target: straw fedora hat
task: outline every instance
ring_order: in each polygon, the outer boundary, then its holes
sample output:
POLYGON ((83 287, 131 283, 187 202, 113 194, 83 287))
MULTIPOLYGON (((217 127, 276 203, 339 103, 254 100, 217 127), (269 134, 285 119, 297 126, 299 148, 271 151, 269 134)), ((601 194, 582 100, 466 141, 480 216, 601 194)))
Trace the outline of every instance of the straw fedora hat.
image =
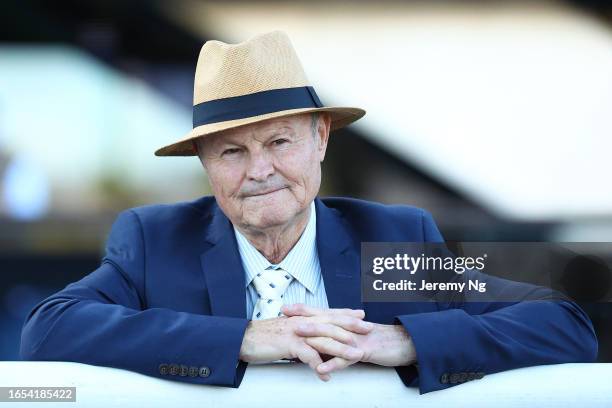
POLYGON ((156 151, 156 156, 192 156, 197 154, 194 148, 194 140, 213 133, 270 119, 309 112, 328 112, 331 116, 331 131, 343 127, 361 118, 366 112, 362 109, 351 107, 327 107, 322 104, 307 78, 296 53, 286 33, 278 30, 256 36, 244 42, 236 44, 228 44, 218 41, 208 41, 202 46, 197 63, 194 84, 193 129, 181 139, 156 151))

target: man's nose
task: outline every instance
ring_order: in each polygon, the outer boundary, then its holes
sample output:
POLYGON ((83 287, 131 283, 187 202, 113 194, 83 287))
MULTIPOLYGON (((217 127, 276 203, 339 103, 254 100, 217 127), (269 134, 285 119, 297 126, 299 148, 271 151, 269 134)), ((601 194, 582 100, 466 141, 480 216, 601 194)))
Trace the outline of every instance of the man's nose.
POLYGON ((255 181, 265 181, 270 176, 274 173, 274 168, 272 159, 268 153, 264 151, 256 152, 251 154, 247 170, 247 177, 255 181))

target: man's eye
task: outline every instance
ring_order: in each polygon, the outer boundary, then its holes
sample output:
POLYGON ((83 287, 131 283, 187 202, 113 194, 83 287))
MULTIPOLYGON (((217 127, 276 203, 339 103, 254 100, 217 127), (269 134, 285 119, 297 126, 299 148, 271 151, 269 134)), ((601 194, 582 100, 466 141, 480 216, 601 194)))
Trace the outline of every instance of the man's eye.
POLYGON ((275 146, 279 146, 284 144, 289 142, 288 141, 288 140, 284 138, 280 138, 273 141, 273 143, 275 146))
POLYGON ((237 148, 228 148, 230 149, 225 149, 222 153, 222 155, 232 155, 237 153, 241 150, 237 148))

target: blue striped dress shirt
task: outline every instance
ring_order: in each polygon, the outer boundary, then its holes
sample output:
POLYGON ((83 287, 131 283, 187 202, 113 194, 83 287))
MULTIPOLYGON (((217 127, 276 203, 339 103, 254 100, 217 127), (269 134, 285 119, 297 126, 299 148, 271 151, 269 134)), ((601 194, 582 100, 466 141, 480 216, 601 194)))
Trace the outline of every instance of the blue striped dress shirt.
POLYGON ((310 217, 305 229, 298 241, 282 261, 277 265, 270 263, 234 226, 234 230, 240 255, 245 272, 246 299, 247 317, 251 318, 258 297, 252 281, 255 275, 269 267, 279 267, 288 272, 294 277, 283 296, 284 304, 301 303, 321 308, 328 308, 328 303, 320 267, 316 243, 316 215, 314 200, 310 207, 310 217))

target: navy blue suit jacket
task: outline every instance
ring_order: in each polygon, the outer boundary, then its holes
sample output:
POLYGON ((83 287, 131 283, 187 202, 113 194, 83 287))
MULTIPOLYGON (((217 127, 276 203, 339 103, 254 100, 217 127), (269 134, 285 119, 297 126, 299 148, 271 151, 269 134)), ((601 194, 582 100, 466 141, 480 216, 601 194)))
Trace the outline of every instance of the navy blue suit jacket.
MULTIPOLYGON (((248 320, 246 314, 245 276, 231 224, 212 197, 203 197, 192 202, 134 208, 121 213, 112 227, 101 264, 95 271, 38 304, 27 317, 22 333, 21 354, 24 359, 71 361, 126 369, 157 377, 195 383, 239 387, 247 364, 239 360, 239 351, 248 320)), ((597 357, 597 342, 590 320, 577 305, 569 301, 531 301, 527 302, 442 304, 433 302, 362 303, 360 285, 360 243, 368 241, 397 242, 442 241, 442 237, 429 213, 418 208, 397 205, 392 206, 346 198, 317 199, 317 248, 329 306, 333 308, 363 308, 369 321, 385 324, 402 324, 412 337, 417 352, 418 366, 395 367, 405 385, 419 385, 421 393, 442 389, 473 378, 473 373, 492 373, 525 366, 569 362, 591 362, 597 357)), ((516 284, 511 290, 534 294, 532 285, 516 284)))

